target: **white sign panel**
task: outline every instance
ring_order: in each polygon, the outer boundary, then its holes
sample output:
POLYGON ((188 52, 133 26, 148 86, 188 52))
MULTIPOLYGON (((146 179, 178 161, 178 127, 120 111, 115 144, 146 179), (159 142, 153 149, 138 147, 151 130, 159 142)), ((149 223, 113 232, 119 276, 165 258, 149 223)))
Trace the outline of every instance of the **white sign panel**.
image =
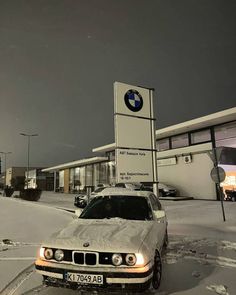
POLYGON ((157 166, 162 166, 175 165, 177 164, 177 160, 175 156, 174 158, 161 159, 157 160, 157 166))
POLYGON ((118 115, 117 114, 115 118, 116 132, 116 145, 117 147, 146 149, 150 150, 152 149, 151 126, 151 121, 146 119, 142 119, 134 117, 118 115))
POLYGON ((116 159, 118 164, 117 167, 117 182, 129 183, 142 182, 154 182, 153 175, 153 162, 152 153, 154 153, 150 151, 146 151, 131 149, 116 149, 116 159))
POLYGON ((118 82, 115 82, 114 85, 115 110, 115 113, 133 116, 145 117, 146 118, 151 118, 153 117, 152 112, 150 104, 151 104, 150 99, 150 90, 148 89, 143 88, 122 83, 118 82))

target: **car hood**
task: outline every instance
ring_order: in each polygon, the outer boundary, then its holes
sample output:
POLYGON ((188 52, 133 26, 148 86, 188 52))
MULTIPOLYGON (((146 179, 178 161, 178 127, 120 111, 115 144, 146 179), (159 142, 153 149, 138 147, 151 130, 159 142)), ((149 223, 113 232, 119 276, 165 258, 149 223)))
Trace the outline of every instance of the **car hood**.
POLYGON ((109 252, 137 253, 141 245, 152 229, 153 221, 133 221, 116 218, 111 219, 104 219, 100 220, 96 219, 92 220, 80 219, 76 219, 65 228, 60 231, 55 233, 51 237, 43 246, 47 247, 63 249, 79 250, 109 252), (82 245, 89 242, 89 246, 86 248, 82 245))

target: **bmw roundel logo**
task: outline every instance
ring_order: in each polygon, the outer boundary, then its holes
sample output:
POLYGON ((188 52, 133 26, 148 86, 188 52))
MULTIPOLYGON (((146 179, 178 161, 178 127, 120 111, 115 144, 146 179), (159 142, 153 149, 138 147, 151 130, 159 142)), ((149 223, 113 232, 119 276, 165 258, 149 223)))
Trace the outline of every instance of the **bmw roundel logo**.
POLYGON ((129 110, 134 111, 132 112, 137 112, 141 110, 143 106, 143 99, 139 92, 131 89, 126 92, 124 97, 125 103, 129 110))
POLYGON ((83 245, 83 247, 89 247, 90 243, 89 245, 89 242, 85 242, 83 245))

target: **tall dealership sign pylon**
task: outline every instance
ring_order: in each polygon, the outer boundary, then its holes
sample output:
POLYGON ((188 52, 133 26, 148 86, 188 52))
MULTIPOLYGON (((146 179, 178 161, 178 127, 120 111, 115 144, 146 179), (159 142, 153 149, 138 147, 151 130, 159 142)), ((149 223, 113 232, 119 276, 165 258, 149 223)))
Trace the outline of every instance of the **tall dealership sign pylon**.
POLYGON ((146 88, 115 82, 114 85, 114 107, 115 139, 116 149, 115 147, 116 161, 116 181, 119 182, 129 183, 146 182, 153 183, 154 187, 154 191, 157 195, 157 166, 156 151, 155 128, 155 121, 153 109, 153 89, 146 88))

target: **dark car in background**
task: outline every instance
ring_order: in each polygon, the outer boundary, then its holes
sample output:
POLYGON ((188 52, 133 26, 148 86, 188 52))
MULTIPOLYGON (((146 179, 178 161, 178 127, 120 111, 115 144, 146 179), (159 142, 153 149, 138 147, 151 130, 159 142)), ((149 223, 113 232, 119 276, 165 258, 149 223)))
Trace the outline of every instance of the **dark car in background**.
MULTIPOLYGON (((178 193, 177 189, 167 184, 166 184, 159 182, 158 185, 159 192, 159 196, 160 198, 165 197, 176 197, 178 193)), ((146 183, 141 185, 140 190, 145 191, 153 191, 153 186, 152 184, 148 184, 146 183)))
POLYGON ((225 195, 224 199, 228 201, 232 201, 235 202, 236 200, 236 191, 235 189, 233 190, 225 190, 225 195))
POLYGON ((139 183, 117 183, 116 182, 115 187, 120 188, 125 188, 131 190, 137 190, 135 191, 141 190, 140 187, 141 189, 141 184, 139 183))
POLYGON ((108 187, 105 186, 100 186, 98 187, 91 193, 90 198, 87 194, 75 196, 74 203, 75 206, 79 208, 85 208, 90 200, 94 198, 93 197, 97 194, 101 192, 106 188, 108 187))
POLYGON ((165 197, 176 197, 177 195, 177 189, 173 187, 168 184, 160 183, 158 183, 159 195, 160 198, 165 197))

